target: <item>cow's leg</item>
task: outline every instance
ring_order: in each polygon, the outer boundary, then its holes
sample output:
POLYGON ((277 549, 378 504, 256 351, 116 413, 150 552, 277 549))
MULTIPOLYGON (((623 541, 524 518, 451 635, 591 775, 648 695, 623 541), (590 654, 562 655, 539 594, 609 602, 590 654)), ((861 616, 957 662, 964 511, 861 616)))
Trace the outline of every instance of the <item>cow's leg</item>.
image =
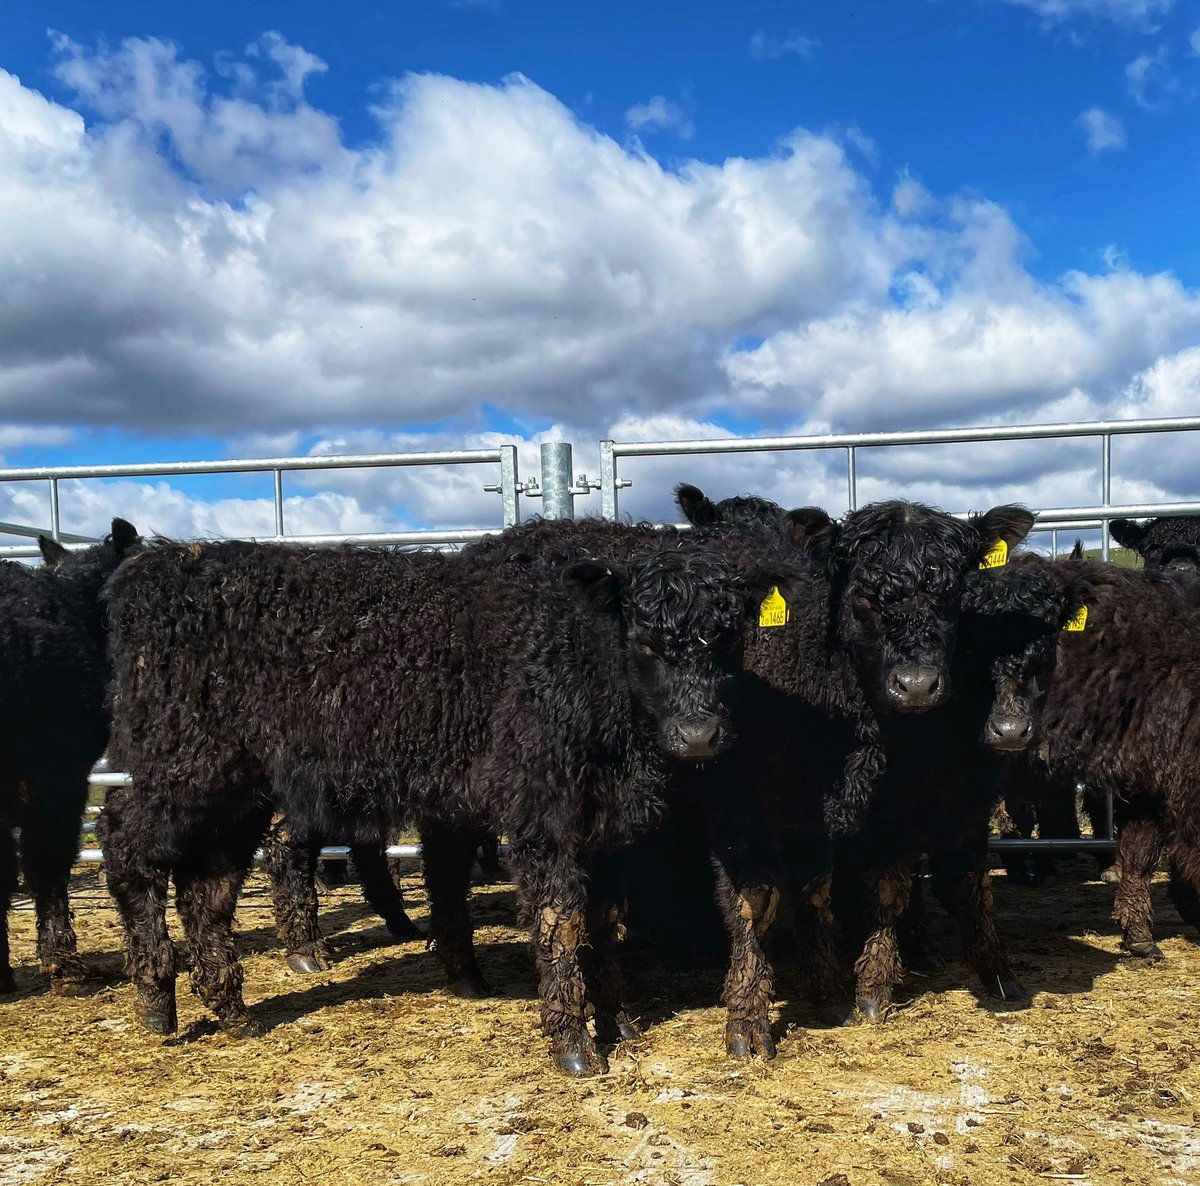
POLYGON ((927 973, 939 971, 945 966, 945 962, 936 950, 926 905, 923 876, 918 872, 913 876, 908 905, 897 925, 898 940, 904 964, 915 972, 927 973))
POLYGON ((191 980, 193 991, 217 1017, 223 1029, 241 1036, 256 1036, 264 1032, 262 1025, 250 1017, 242 995, 243 971, 233 939, 233 922, 240 890, 251 865, 255 849, 266 825, 266 820, 254 815, 227 822, 218 834, 198 843, 175 867, 177 909, 188 938, 192 961, 191 980))
POLYGON ((290 833, 285 816, 275 815, 263 844, 265 864, 270 880, 277 934, 287 953, 287 964, 296 972, 308 974, 329 968, 328 952, 319 928, 316 877, 319 849, 318 844, 302 842, 290 833))
POLYGON ((11 964, 8 921, 12 898, 17 888, 17 859, 15 839, 12 830, 7 825, 0 825, 0 994, 15 991, 15 980, 11 964))
POLYGON ((521 903, 522 915, 529 922, 539 976, 539 997, 542 1027, 551 1043, 552 1055, 558 1068, 568 1075, 583 1076, 606 1072, 607 1061, 598 1053, 587 1025, 589 990, 580 953, 591 943, 587 927, 589 901, 584 872, 569 854, 553 851, 553 844, 539 845, 536 852, 515 841, 510 851, 511 866, 521 903))
POLYGON ((490 828, 479 830, 476 858, 484 883, 490 884, 501 883, 508 880, 508 875, 499 855, 499 837, 490 828))
POLYGON ((1009 964, 995 924, 994 905, 986 859, 986 836, 981 836, 952 851, 932 854, 931 861, 933 875, 945 899, 957 902, 953 912, 958 920, 966 960, 990 994, 1004 1000, 1028 1000, 1029 993, 1016 978, 1009 964))
POLYGON ((912 883, 912 869, 906 864, 886 870, 867 873, 867 907, 873 914, 873 928, 865 941, 854 968, 856 979, 856 1006, 861 1016, 870 1021, 882 1020, 891 1004, 893 992, 902 975, 897 926, 908 906, 912 883))
POLYGON ((384 847, 381 843, 351 845, 351 856, 360 879, 363 894, 367 902, 382 918, 389 933, 400 940, 423 938, 423 933, 407 914, 402 894, 390 871, 384 847))
POLYGON ((77 953, 77 944, 68 897, 70 872, 79 850, 80 823, 87 792, 86 778, 76 774, 61 774, 42 786, 31 804, 21 830, 21 860, 24 879, 34 900, 37 920, 37 949, 41 970, 50 975, 52 991, 67 993, 74 991, 87 979, 87 969, 77 953))
POLYGON ((1124 822, 1119 833, 1116 862, 1119 879, 1112 916, 1122 928, 1122 945, 1130 954, 1141 958, 1160 959, 1163 955, 1154 940, 1150 883, 1164 849, 1164 839, 1157 812, 1148 804, 1145 810, 1135 810, 1135 817, 1124 822))
POLYGON ((136 991, 135 1013, 142 1026, 159 1035, 173 1034, 177 1028, 175 989, 175 952, 165 922, 168 875, 173 861, 173 849, 164 844, 151 797, 143 792, 133 801, 133 790, 122 788, 111 791, 96 827, 105 858, 106 883, 124 925, 127 967, 136 991))
POLYGON ((716 899, 730 942, 729 963, 722 996, 726 1009, 726 1050, 734 1058, 748 1058, 755 1054, 767 1059, 774 1057, 776 1050, 770 1031, 769 1011, 774 989, 773 969, 761 942, 775 919, 780 896, 778 887, 765 875, 756 875, 722 855, 714 855, 713 861, 716 883, 716 899))
POLYGON ((478 966, 472 940, 472 925, 469 908, 470 874, 474 858, 475 838, 472 829, 430 825, 421 829, 422 851, 426 884, 430 907, 430 934, 446 973, 448 991, 459 997, 476 998, 490 996, 492 992, 478 966))
POLYGON ((600 1042, 613 1043, 623 1040, 634 1040, 641 1035, 623 1000, 623 983, 615 952, 616 945, 624 940, 626 904, 623 889, 618 878, 612 875, 613 863, 604 863, 595 871, 591 881, 589 906, 586 917, 586 932, 590 943, 580 951, 590 1001, 594 1009, 596 1036, 600 1042))

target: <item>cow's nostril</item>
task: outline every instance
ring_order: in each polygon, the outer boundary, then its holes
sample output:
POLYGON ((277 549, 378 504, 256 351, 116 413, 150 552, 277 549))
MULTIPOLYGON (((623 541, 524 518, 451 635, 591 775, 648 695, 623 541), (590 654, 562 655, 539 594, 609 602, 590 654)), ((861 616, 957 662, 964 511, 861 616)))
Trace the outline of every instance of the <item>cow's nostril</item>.
POLYGON ((724 739, 725 734, 718 721, 714 717, 681 723, 676 729, 680 753, 687 757, 703 757, 712 756, 724 739))
POLYGON ((920 709, 930 707, 940 699, 944 690, 944 681, 939 668, 929 666, 898 665, 890 671, 886 686, 890 697, 901 709, 920 709))

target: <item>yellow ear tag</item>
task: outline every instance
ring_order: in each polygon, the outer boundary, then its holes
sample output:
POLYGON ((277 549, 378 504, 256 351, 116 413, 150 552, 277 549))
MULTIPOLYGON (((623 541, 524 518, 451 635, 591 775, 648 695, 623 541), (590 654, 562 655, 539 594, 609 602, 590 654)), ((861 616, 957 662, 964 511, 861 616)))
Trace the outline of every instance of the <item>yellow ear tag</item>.
POLYGON ((979 566, 982 571, 1007 566, 1008 546, 1006 540, 998 539, 985 554, 979 566))
POLYGON ((780 593, 777 586, 773 586, 770 592, 761 603, 758 623, 759 627, 780 627, 786 625, 789 619, 789 610, 786 602, 780 593))
POLYGON ((1088 616, 1088 607, 1082 604, 1068 619, 1063 628, 1064 632, 1082 632, 1086 629, 1086 625, 1088 616))

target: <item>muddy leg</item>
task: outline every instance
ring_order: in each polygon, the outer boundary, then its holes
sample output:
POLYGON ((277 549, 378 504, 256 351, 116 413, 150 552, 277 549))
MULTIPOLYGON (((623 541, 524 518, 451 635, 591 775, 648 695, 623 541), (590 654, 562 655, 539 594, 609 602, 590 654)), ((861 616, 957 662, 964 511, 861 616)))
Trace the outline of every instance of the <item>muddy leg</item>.
POLYGON ((285 816, 275 815, 263 844, 266 868, 270 878, 274 913, 277 933, 287 952, 287 964, 296 972, 308 974, 329 968, 328 952, 319 928, 316 879, 319 845, 301 843, 289 833, 285 816))
POLYGON ((485 883, 501 883, 508 880, 508 874, 500 858, 499 851, 499 838, 489 829, 481 829, 478 834, 479 841, 475 857, 485 883))
POLYGON ((87 980, 87 969, 77 954, 77 944, 67 892, 70 873, 79 849, 79 827, 87 785, 83 782, 82 791, 70 785, 66 794, 55 788, 43 788, 22 827, 21 840, 21 859, 24 878, 35 903, 38 935, 37 945, 40 969, 50 975, 52 991, 70 993, 87 980), (80 809, 75 814, 64 808, 76 803, 80 809))
POLYGON ((8 928, 8 916, 11 906, 11 901, 17 887, 17 865, 15 841, 12 830, 6 826, 0 825, 0 994, 14 991, 16 986, 11 964, 8 928))
POLYGON ((908 905, 912 881, 911 871, 906 866, 870 877, 868 900, 875 915, 873 931, 868 935, 854 969, 856 977, 856 1006, 860 1014, 869 1021, 882 1021, 892 1001, 892 994, 902 975, 897 926, 908 905))
POLYGON ((959 924, 966 961, 979 977, 989 994, 1004 1000, 1029 1000, 1029 993, 1013 974, 995 925, 994 906, 989 876, 986 866, 986 852, 983 844, 972 844, 952 853, 936 855, 932 860, 933 873, 946 898, 958 901, 954 912, 959 924))
POLYGON ((773 1058, 777 1050, 770 1032, 769 1009, 773 996, 773 970, 761 942, 775 919, 779 902, 779 890, 775 885, 754 879, 739 871, 730 870, 720 859, 714 858, 717 905, 725 924, 730 943, 729 964, 722 995, 727 1012, 725 1045, 728 1053, 735 1058, 749 1058, 755 1053, 766 1059, 773 1058))
POLYGON ((1171 900, 1182 920, 1193 927, 1200 928, 1200 888, 1194 879, 1187 877, 1173 858, 1171 864, 1169 890, 1171 900))
POLYGON ((130 791, 123 789, 111 792, 96 827, 105 856, 106 884, 124 924, 127 967, 137 993, 134 1012, 144 1028, 161 1035, 174 1033, 177 1028, 175 992, 175 953, 165 922, 168 874, 172 861, 171 852, 160 845, 152 849, 148 839, 156 833, 153 811, 127 801, 130 791))
POLYGON ((351 854, 361 882, 364 898, 383 920, 390 934, 401 940, 423 938, 423 932, 407 915, 402 894, 390 871, 383 844, 351 845, 351 854))
MULTIPOLYGON (((529 921, 539 975, 539 995, 542 1029, 550 1040, 552 1055, 558 1068, 570 1076, 584 1076, 608 1071, 607 1061, 598 1053, 587 1025, 589 994, 580 953, 591 941, 587 929, 588 897, 581 868, 567 856, 553 863, 540 854, 530 854, 515 843, 511 852, 512 868, 522 906, 522 915, 529 921)), ((611 995, 611 984, 604 991, 611 995)))
POLYGON ((614 1044, 622 1040, 636 1040, 641 1034, 623 1002, 623 984, 619 966, 615 957, 615 945, 624 940, 626 905, 618 887, 601 873, 592 881, 591 900, 586 917, 586 932, 591 945, 581 949, 580 954, 589 998, 593 1007, 597 1041, 614 1044))
POLYGON ((448 991, 457 996, 468 998, 488 997, 492 993, 477 964, 472 938, 472 928, 468 898, 475 843, 471 830, 455 829, 439 826, 427 826, 421 832, 424 871, 430 906, 430 933, 446 973, 448 991))
POLYGON ((1121 926, 1123 934, 1122 945, 1130 954, 1141 958, 1160 959, 1163 955, 1154 940, 1150 883, 1163 851, 1164 843, 1158 817, 1142 815, 1124 823, 1119 834, 1116 861, 1119 879, 1112 917, 1121 926))
POLYGON ((240 820, 226 826, 218 836, 212 836, 180 862, 175 871, 177 908, 188 938, 192 960, 191 980, 193 991, 216 1016, 223 1028, 240 1036, 256 1036, 264 1032, 262 1025, 251 1018, 242 997, 243 970, 234 945, 232 930, 239 892, 251 865, 254 851, 265 820, 240 820))

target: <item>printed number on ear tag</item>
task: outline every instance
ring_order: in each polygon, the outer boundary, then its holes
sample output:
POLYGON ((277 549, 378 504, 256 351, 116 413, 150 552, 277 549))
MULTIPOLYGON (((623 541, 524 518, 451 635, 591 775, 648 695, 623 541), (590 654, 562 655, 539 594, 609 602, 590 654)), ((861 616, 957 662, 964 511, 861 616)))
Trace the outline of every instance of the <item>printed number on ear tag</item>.
POLYGON ((1088 607, 1082 604, 1067 620, 1063 628, 1064 632, 1082 632, 1086 629, 1086 625, 1088 616, 1088 607))
POLYGON ((758 623, 759 627, 780 627, 786 625, 789 619, 789 611, 786 601, 780 593, 777 586, 773 586, 770 592, 761 603, 758 623))
POLYGON ((1004 539, 996 540, 985 554, 979 566, 980 570, 986 570, 1007 566, 1008 546, 1004 539))

